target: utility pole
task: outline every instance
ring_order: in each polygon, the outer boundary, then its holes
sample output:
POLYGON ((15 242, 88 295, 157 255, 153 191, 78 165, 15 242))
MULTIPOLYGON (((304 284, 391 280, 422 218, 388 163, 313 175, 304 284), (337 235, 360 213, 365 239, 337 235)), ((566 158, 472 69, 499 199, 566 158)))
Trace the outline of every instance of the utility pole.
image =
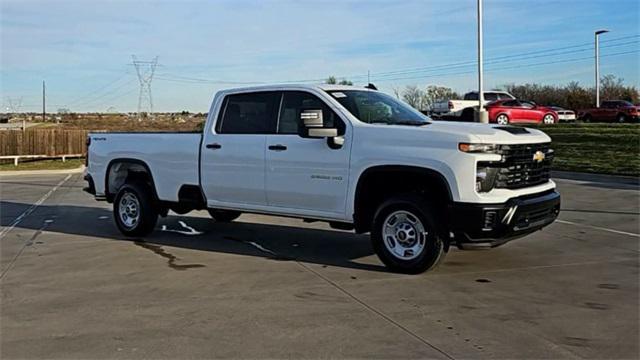
POLYGON ((45 122, 46 120, 46 89, 45 82, 43 79, 42 86, 42 121, 45 122))
POLYGON ((479 105, 477 115, 477 121, 481 123, 488 123, 488 115, 484 107, 483 80, 483 11, 483 0, 477 0, 477 17, 478 27, 477 31, 478 55, 478 95, 479 105))
POLYGON ((600 86, 599 63, 599 35, 609 32, 609 30, 603 29, 595 32, 595 70, 596 104, 596 108, 600 107, 600 86))

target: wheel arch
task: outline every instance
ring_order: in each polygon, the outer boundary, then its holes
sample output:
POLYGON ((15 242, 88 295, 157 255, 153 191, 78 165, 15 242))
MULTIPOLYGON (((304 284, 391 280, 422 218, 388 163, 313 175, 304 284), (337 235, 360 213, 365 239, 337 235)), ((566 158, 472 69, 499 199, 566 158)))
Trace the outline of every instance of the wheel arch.
POLYGON ((418 192, 425 196, 429 196, 441 201, 449 203, 454 200, 450 185, 445 176, 440 172, 431 168, 408 165, 375 165, 364 170, 358 178, 355 189, 353 208, 353 218, 356 232, 361 233, 369 231, 377 206, 388 196, 405 192, 418 192), (399 182, 409 179, 401 188, 396 187, 399 182), (431 189, 437 189, 432 193, 427 191, 431 189))
POLYGON ((118 188, 133 176, 139 177, 143 181, 148 182, 152 190, 154 200, 158 199, 152 171, 151 170, 147 163, 142 160, 133 158, 117 158, 111 160, 107 166, 105 176, 105 196, 108 202, 112 202, 118 189, 118 188))

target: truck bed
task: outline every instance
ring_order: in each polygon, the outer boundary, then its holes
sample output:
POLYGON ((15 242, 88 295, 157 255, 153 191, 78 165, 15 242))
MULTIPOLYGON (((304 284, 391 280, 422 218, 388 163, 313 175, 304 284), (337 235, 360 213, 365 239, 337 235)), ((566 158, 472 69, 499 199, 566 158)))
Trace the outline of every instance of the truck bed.
POLYGON ((153 175, 159 200, 177 201, 179 188, 184 184, 199 185, 199 162, 200 144, 202 135, 198 132, 191 133, 181 132, 134 132, 130 133, 120 132, 90 133, 91 143, 89 150, 89 160, 93 174, 97 195, 104 195, 106 174, 108 166, 113 160, 122 159, 134 159, 144 162, 153 175))

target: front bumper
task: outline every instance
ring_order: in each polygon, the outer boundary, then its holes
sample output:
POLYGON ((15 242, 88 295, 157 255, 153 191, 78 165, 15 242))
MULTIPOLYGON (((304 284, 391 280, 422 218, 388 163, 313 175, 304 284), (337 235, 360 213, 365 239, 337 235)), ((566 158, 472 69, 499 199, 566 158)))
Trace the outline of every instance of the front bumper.
POLYGON ((449 216, 450 228, 457 246, 464 249, 477 248, 495 247, 543 228, 551 223, 557 218, 560 208, 560 194, 554 190, 546 191, 546 192, 514 198, 505 203, 497 204, 454 203, 449 208, 449 216))

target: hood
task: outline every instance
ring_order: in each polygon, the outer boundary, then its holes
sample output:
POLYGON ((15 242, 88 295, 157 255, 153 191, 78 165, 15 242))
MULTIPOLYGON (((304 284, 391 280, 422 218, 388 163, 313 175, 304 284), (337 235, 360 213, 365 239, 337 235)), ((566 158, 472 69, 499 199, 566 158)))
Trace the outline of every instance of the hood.
POLYGON ((541 131, 534 129, 515 126, 504 126, 496 124, 487 124, 468 122, 442 121, 434 121, 429 125, 422 127, 426 130, 430 129, 462 136, 471 136, 477 138, 479 142, 484 143, 507 144, 534 143, 547 142, 551 141, 550 137, 541 131))

